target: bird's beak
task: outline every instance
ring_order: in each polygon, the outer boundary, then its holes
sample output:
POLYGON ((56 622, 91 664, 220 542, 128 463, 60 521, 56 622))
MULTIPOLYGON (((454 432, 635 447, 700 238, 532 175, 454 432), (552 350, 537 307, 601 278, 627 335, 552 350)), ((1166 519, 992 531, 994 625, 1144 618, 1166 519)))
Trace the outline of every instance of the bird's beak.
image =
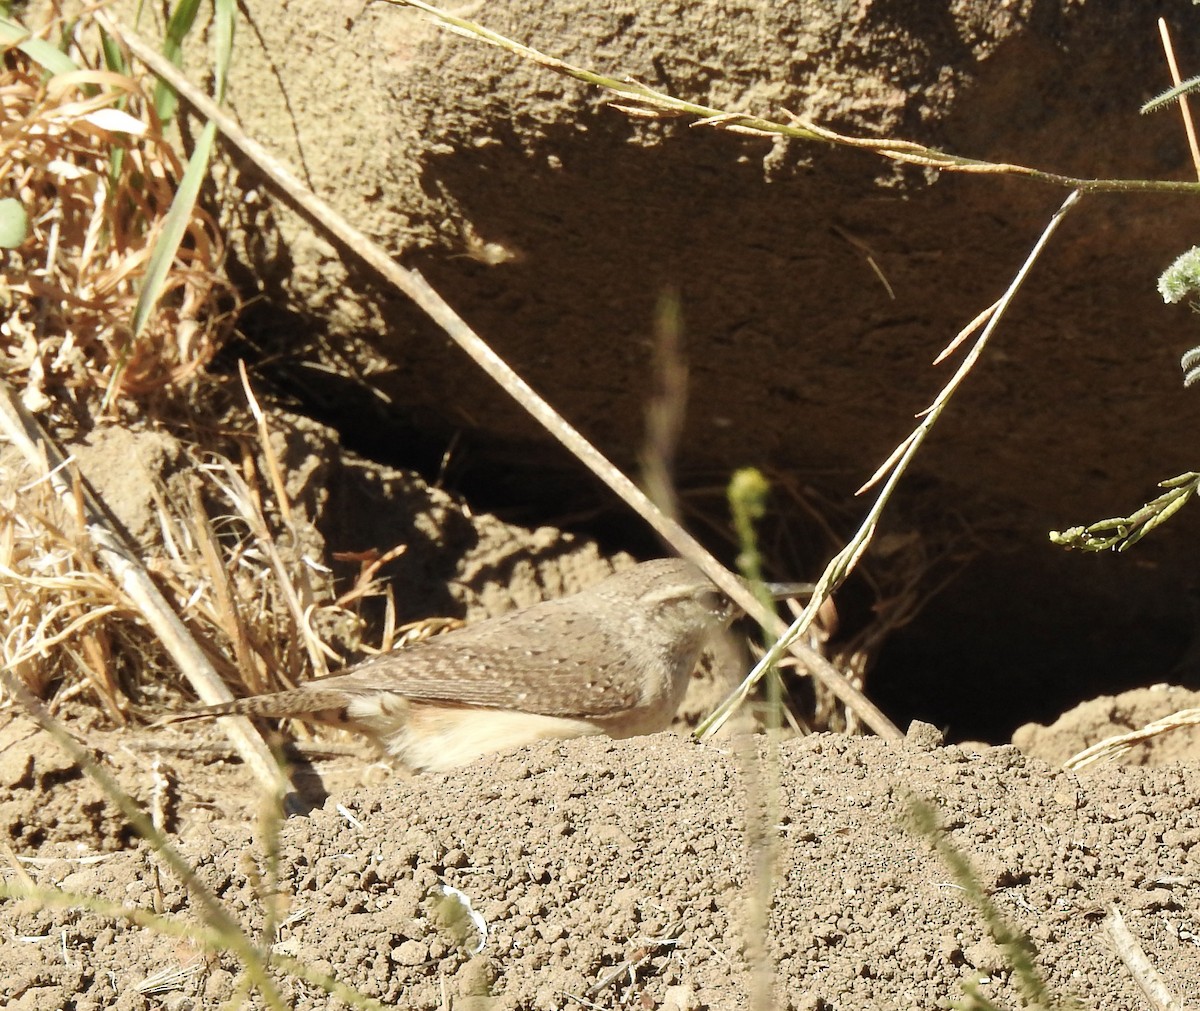
POLYGON ((815 592, 816 584, 804 582, 780 583, 767 583, 763 584, 773 600, 782 600, 797 597, 809 597, 815 592))

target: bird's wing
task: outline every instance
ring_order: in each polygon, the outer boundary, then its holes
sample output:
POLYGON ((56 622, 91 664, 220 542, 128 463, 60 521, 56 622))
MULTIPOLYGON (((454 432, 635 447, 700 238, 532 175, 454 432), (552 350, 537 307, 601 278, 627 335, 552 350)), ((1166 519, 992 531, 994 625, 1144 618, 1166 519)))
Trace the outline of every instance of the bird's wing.
POLYGON ((537 623, 532 632, 528 610, 489 620, 365 661, 346 673, 310 682, 312 689, 343 691, 349 695, 367 695, 380 691, 393 692, 412 700, 470 707, 505 709, 555 717, 601 717, 633 709, 640 699, 639 671, 630 669, 626 644, 616 638, 619 623, 601 623, 591 614, 576 608, 553 607, 554 602, 538 606, 537 623))

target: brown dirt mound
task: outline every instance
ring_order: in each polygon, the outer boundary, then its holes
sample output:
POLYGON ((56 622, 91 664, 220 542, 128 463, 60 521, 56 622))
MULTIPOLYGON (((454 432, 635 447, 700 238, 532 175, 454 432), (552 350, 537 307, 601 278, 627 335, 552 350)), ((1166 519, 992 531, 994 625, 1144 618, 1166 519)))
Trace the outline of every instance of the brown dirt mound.
MULTIPOLYGON (((1050 725, 1026 724, 1014 733, 1013 742, 1023 753, 1059 765, 1086 748, 1108 738, 1129 733, 1183 710, 1200 707, 1200 692, 1164 684, 1125 692, 1115 696, 1101 696, 1083 703, 1065 713, 1050 725)), ((1148 739, 1116 759, 1120 764, 1158 766, 1179 762, 1195 763, 1200 756, 1200 729, 1186 727, 1148 739)))
MULTIPOLYGON (((394 1007, 525 1009, 582 1006, 733 1008, 746 1006, 754 944, 744 928, 750 892, 746 801, 762 794, 763 759, 738 745, 697 746, 680 737, 661 735, 619 743, 596 739, 541 745, 452 776, 428 776, 345 793, 282 827, 279 895, 284 908, 277 949, 338 977, 394 1007), (441 885, 459 889, 487 926, 481 952, 478 925, 447 917, 441 885)), ((1021 1006, 1004 958, 930 846, 902 827, 910 792, 935 801, 954 844, 969 856, 1005 917, 1030 934, 1051 984, 1097 1011, 1141 1006, 1136 987, 1108 946, 1099 921, 1115 902, 1178 999, 1200 993, 1195 944, 1200 936, 1200 820, 1187 769, 1102 768, 1082 776, 1060 773, 1007 747, 978 753, 934 746, 928 727, 900 747, 821 734, 783 745, 779 752, 780 802, 774 839, 778 849, 768 941, 778 1008, 945 1007, 975 977, 998 1006, 1021 1006)), ((1 912, 11 941, 0 952, 0 972, 11 1008, 215 1007, 230 997, 238 967, 228 957, 205 959, 188 944, 81 912, 47 912, 10 904, 1 912), (157 994, 145 990, 147 976, 164 969, 180 970, 157 994)), ((261 923, 262 842, 252 824, 258 804, 249 791, 222 797, 219 809, 183 828, 179 845, 240 921, 254 929, 261 923)), ((191 921, 197 916, 183 888, 154 870, 155 860, 143 847, 90 863, 74 848, 58 845, 24 867, 37 883, 108 896, 191 921)), ((308 984, 283 982, 290 1008, 327 1008, 330 999, 308 984)))

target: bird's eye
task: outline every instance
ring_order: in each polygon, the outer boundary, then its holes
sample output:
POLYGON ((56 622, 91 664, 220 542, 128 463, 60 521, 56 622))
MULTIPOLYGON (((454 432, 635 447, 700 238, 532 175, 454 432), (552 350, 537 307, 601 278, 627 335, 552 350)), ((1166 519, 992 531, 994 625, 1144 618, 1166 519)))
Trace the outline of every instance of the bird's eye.
POLYGON ((729 610, 729 604, 728 600, 724 594, 714 589, 715 590, 701 592, 697 598, 704 609, 714 614, 722 614, 729 610))

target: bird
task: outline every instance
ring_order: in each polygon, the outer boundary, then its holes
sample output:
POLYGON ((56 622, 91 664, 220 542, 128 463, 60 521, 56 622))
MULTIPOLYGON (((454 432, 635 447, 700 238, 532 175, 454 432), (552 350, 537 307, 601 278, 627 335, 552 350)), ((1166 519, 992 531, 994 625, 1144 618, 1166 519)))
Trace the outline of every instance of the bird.
MULTIPOLYGON (((710 638, 723 632, 742 611, 696 566, 682 559, 666 558, 642 562, 581 591, 487 619, 367 660, 343 672, 313 680, 296 688, 202 707, 176 717, 184 719, 227 716, 270 717, 338 724, 371 738, 386 753, 412 772, 444 772, 467 765, 490 753, 511 751, 535 741, 604 734, 617 740, 666 730, 683 698, 691 674, 710 638)), ((775 599, 812 590, 810 584, 767 584, 775 599)))

